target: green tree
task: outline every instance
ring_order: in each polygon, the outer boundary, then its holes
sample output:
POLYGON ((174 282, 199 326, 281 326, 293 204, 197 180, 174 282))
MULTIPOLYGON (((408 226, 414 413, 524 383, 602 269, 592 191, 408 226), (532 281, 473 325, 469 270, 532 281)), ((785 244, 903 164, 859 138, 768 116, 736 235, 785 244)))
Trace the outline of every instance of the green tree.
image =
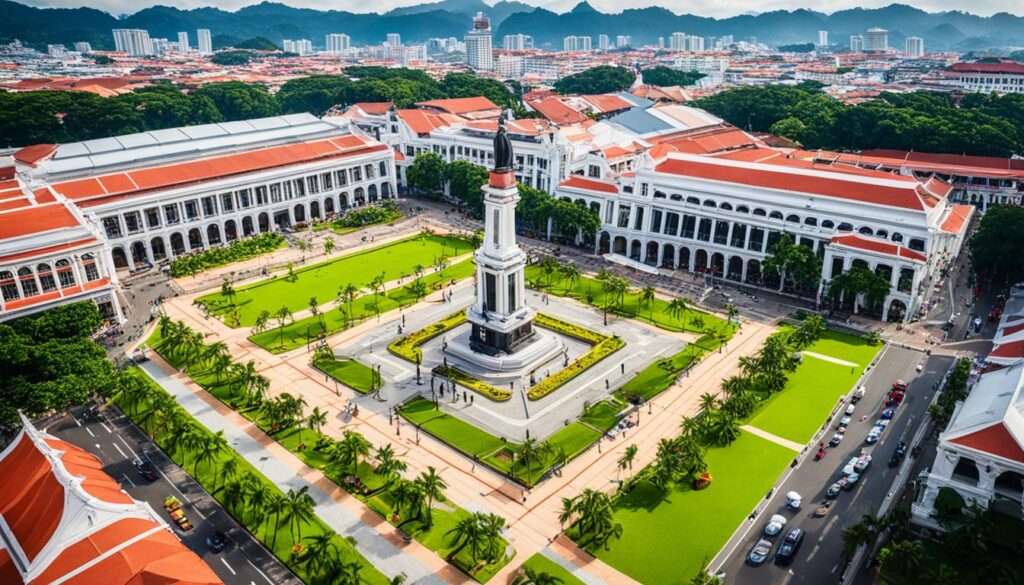
POLYGON ((315 75, 290 80, 284 83, 275 95, 276 100, 281 112, 286 114, 297 113, 308 113, 320 116, 332 107, 351 103, 354 85, 351 80, 343 76, 327 75, 315 75))
POLYGON ((430 194, 439 193, 443 187, 447 166, 443 158, 438 153, 426 152, 418 155, 406 171, 406 178, 409 186, 422 192, 430 194))
POLYGON ((434 502, 443 498, 443 491, 448 488, 446 484, 433 466, 428 466, 427 471, 423 472, 414 481, 424 495, 425 501, 426 520, 425 524, 428 530, 433 526, 433 520, 432 507, 434 502))
POLYGON ((665 87, 678 86, 688 86, 693 85, 700 79, 707 76, 696 71, 683 71, 663 66, 657 66, 650 68, 641 71, 644 83, 652 85, 665 87))
POLYGON ((238 81, 206 83, 192 93, 198 96, 208 98, 214 105, 225 121, 243 120, 273 116, 278 113, 278 104, 263 85, 238 81))
POLYGON ((407 464, 396 456, 393 448, 389 443, 378 448, 374 456, 376 463, 374 473, 385 479, 385 486, 389 486, 399 474, 407 469, 407 464))
POLYGON ((370 455, 371 444, 359 433, 355 431, 344 431, 342 440, 337 442, 332 446, 330 455, 332 462, 342 467, 348 467, 354 477, 359 478, 358 468, 360 461, 365 457, 370 455))
POLYGON ((313 510, 315 503, 312 497, 308 494, 309 486, 307 485, 297 490, 293 489, 288 490, 285 500, 285 506, 283 512, 285 519, 289 522, 290 532, 294 542, 300 542, 302 539, 302 525, 312 522, 315 517, 313 510))
POLYGON ((617 92, 626 90, 635 81, 635 74, 627 68, 603 65, 594 67, 578 73, 561 78, 554 85, 555 91, 562 94, 596 94, 617 92))
POLYGON ((1024 246, 1024 208, 1006 205, 997 205, 989 208, 982 217, 977 229, 969 240, 972 267, 976 273, 992 280, 996 284, 1014 283, 1024 280, 1024 255, 1015 252, 1024 246))
POLYGON ((629 444, 624 451, 622 456, 618 459, 617 463, 619 471, 624 471, 627 469, 632 470, 632 464, 638 452, 638 448, 636 444, 629 444))

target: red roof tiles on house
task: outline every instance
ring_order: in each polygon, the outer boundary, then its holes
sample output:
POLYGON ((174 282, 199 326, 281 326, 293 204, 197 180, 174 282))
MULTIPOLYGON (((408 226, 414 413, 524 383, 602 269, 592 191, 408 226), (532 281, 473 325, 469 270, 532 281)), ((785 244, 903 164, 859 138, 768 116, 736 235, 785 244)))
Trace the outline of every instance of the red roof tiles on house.
POLYGON ((833 198, 914 210, 923 210, 923 204, 917 189, 921 186, 915 181, 906 181, 906 187, 891 185, 901 179, 885 176, 887 184, 881 184, 845 179, 846 173, 833 173, 835 177, 828 176, 829 171, 821 170, 813 174, 789 171, 781 165, 763 165, 759 166, 728 164, 714 158, 669 159, 654 168, 657 172, 727 183, 732 183, 833 198))
POLYGON ((996 63, 964 62, 955 63, 949 68, 953 71, 958 72, 989 73, 997 73, 1020 74, 1024 75, 1024 64, 1011 61, 1003 61, 996 63))
POLYGON ((500 110, 500 107, 487 98, 481 96, 477 97, 455 98, 433 100, 415 103, 416 106, 440 110, 449 113, 458 115, 489 110, 500 110))
POLYGON ((586 95, 580 96, 585 100, 594 106, 598 110, 603 113, 613 112, 628 109, 634 107, 633 104, 615 95, 599 94, 594 95, 586 95))
POLYGON ((14 153, 14 159, 19 162, 33 166, 40 160, 49 156, 56 151, 58 145, 52 144, 39 144, 22 148, 14 153))
POLYGON ((352 104, 352 106, 360 109, 368 115, 383 115, 395 105, 391 100, 386 102, 359 102, 352 104))
POLYGON ((956 205, 951 207, 951 211, 941 226, 942 230, 948 233, 959 234, 963 229, 974 210, 974 206, 968 205, 956 205))
POLYGON ((996 345, 989 354, 989 357, 1015 359, 1024 358, 1024 341, 1012 341, 1014 342, 1000 344, 996 345))
POLYGON ((927 259, 925 255, 888 241, 874 238, 870 238, 854 234, 848 234, 835 236, 831 239, 831 243, 850 248, 858 249, 873 252, 904 259, 926 262, 927 259))
POLYGON ((560 187, 565 187, 616 194, 618 193, 618 188, 615 184, 605 182, 576 175, 571 175, 568 179, 559 184, 560 187))
POLYGON ((62 204, 46 204, 44 205, 21 206, 17 209, 0 213, 0 240, 19 237, 36 233, 78 226, 79 222, 69 210, 62 204))
POLYGON ((983 429, 949 440, 951 442, 992 455, 1024 464, 1024 451, 1014 438, 1012 434, 1001 421, 983 429))
POLYGON ((546 98, 528 102, 528 105, 553 123, 560 124, 571 124, 584 122, 589 119, 585 115, 564 104, 561 100, 555 97, 546 98))

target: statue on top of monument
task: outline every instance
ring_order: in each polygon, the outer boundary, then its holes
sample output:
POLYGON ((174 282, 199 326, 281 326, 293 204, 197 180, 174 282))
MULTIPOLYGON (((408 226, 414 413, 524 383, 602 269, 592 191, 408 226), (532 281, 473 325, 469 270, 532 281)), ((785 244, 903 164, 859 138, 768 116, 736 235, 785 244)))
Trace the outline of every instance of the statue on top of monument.
POLYGON ((505 124, 505 115, 503 112, 499 118, 497 131, 494 138, 494 172, 499 173, 507 172, 513 170, 513 154, 511 142, 508 136, 505 124))

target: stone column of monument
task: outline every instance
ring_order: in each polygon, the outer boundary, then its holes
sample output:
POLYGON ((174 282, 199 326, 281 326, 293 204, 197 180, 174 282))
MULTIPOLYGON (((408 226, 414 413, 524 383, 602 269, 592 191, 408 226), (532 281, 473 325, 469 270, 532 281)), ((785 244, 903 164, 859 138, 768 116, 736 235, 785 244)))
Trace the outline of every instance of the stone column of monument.
POLYGON ((524 272, 526 261, 525 253, 517 246, 515 230, 515 212, 519 196, 513 168, 513 153, 502 116, 494 139, 495 167, 490 171, 488 184, 483 187, 485 221, 484 240, 475 253, 477 273, 475 303, 467 310, 467 317, 472 326, 470 345, 474 351, 489 355, 510 354, 534 334, 532 322, 536 312, 525 303, 525 289, 524 272))

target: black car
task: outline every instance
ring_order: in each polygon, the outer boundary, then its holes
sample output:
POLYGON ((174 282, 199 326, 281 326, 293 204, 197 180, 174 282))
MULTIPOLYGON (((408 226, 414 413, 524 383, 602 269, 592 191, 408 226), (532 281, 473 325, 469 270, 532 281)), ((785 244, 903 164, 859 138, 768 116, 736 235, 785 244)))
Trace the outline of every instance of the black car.
POLYGON ((226 535, 218 530, 207 536, 205 541, 207 546, 212 552, 219 553, 226 547, 228 540, 226 535))
POLYGON ((889 462, 889 467, 895 467, 900 464, 900 463, 906 454, 906 445, 904 442, 900 442, 900 443, 893 453, 893 454, 889 462))
POLYGON ((144 479, 151 482, 157 479, 156 471, 155 470, 149 461, 135 460, 133 464, 135 468, 144 479))
POLYGON ((780 545, 775 555, 774 562, 779 565, 785 565, 790 564, 798 551, 804 538, 804 532, 798 528, 792 528, 787 533, 780 545))

